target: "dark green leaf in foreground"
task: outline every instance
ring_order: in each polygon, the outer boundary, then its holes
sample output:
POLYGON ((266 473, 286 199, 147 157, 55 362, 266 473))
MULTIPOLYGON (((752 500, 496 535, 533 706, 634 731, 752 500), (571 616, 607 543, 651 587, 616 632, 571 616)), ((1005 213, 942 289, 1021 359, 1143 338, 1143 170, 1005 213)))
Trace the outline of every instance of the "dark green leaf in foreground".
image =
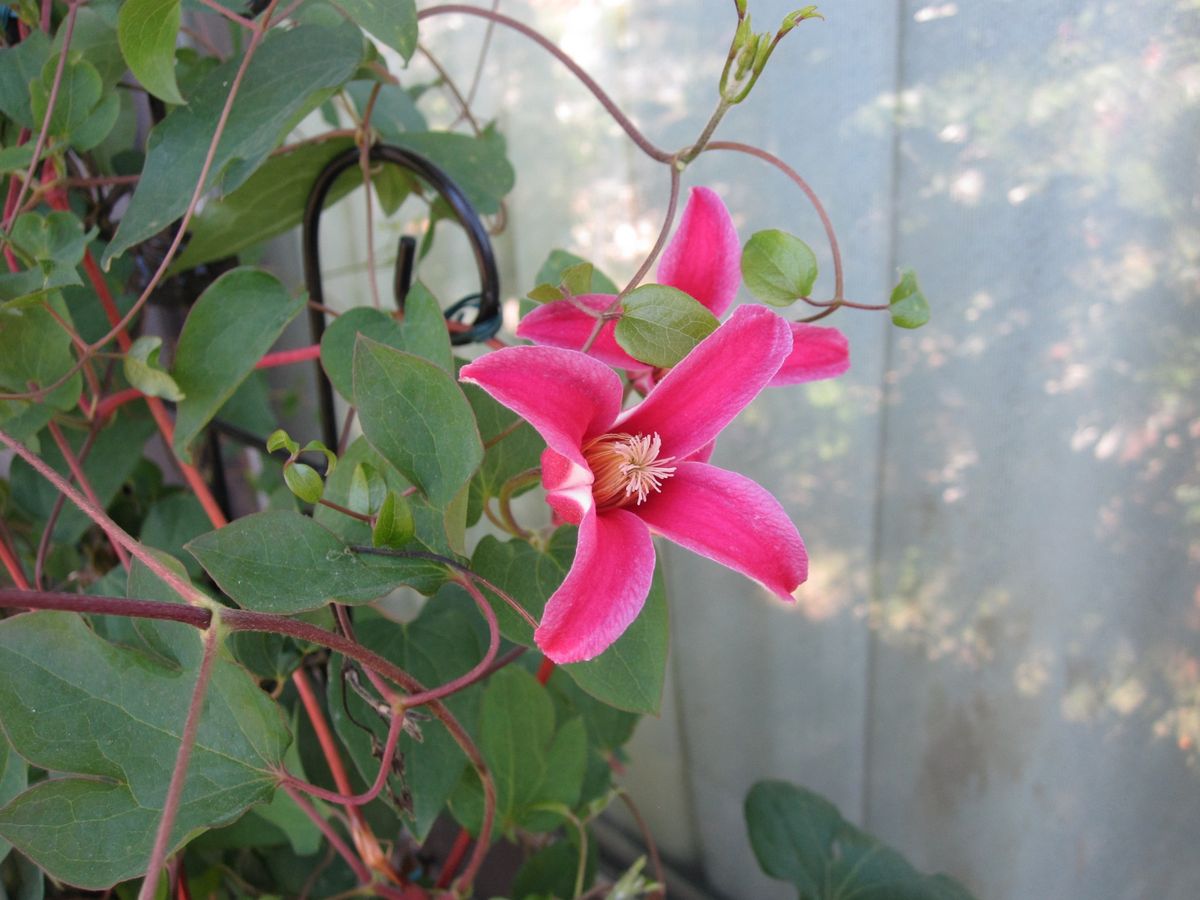
MULTIPOLYGON (((668 651, 668 624, 666 594, 660 567, 657 567, 651 590, 641 614, 619 639, 596 659, 559 667, 585 691, 607 704, 626 711, 657 714, 660 705, 668 651)), ((538 620, 546 601, 564 579, 573 558, 575 546, 575 530, 565 526, 554 533, 545 553, 520 540, 502 542, 488 535, 481 539, 472 558, 472 569, 507 592, 538 620)), ((504 636, 518 643, 533 647, 532 628, 502 601, 495 599, 493 603, 504 636)))
MULTIPOLYGON (((206 187, 220 182, 224 191, 231 191, 246 181, 296 122, 351 76, 362 58, 362 33, 349 22, 339 27, 299 26, 289 30, 272 30, 251 60, 206 181, 206 187)), ((160 231, 184 213, 203 169, 203 163, 240 59, 236 55, 205 76, 191 93, 188 105, 175 108, 150 134, 146 161, 137 189, 104 256, 104 263, 160 231)))
POLYGON ((889 302, 889 308, 892 320, 896 326, 911 329, 919 328, 930 320, 930 311, 928 302, 920 288, 914 270, 907 269, 902 272, 901 279, 892 292, 889 302))
POLYGON ((359 604, 381 597, 403 583, 429 594, 447 578, 445 566, 429 561, 362 555, 348 551, 346 543, 310 518, 294 512, 276 510, 247 516, 191 541, 186 548, 228 596, 245 608, 265 612, 291 614, 317 608, 331 601, 359 604))
POLYGON ((423 358, 359 336, 354 355, 354 396, 364 434, 373 447, 391 464, 422 491, 432 504, 439 507, 447 505, 464 489, 482 460, 483 449, 472 411, 461 388, 449 373, 423 358))
POLYGON ((766 230, 755 233, 747 242, 741 255, 741 271, 746 286, 754 295, 771 305, 786 306, 811 294, 818 272, 816 258, 810 247, 798 238, 780 230, 766 230))
MULTIPOLYGON (((573 718, 556 730, 554 706, 547 692, 530 673, 519 667, 509 667, 493 675, 484 691, 480 719, 480 748, 495 780, 497 796, 495 831, 510 833, 516 825, 531 831, 551 830, 564 820, 545 806, 573 807, 578 801, 586 764, 586 733, 581 719, 573 718)), ((482 825, 478 779, 471 771, 452 799, 455 812, 476 835, 482 825)))
MULTIPOLYGON (((183 271, 205 262, 236 254, 275 235, 281 234, 300 224, 309 191, 318 174, 329 161, 353 145, 352 138, 339 138, 326 141, 302 145, 285 153, 271 157, 242 185, 224 197, 210 201, 193 217, 189 230, 189 240, 180 256, 172 266, 171 272, 183 271)), ((335 181, 327 196, 325 209, 330 207, 362 182, 359 167, 353 167, 335 181)))
POLYGON ((794 884, 803 900, 973 900, 970 892, 945 875, 927 876, 916 871, 901 855, 843 819, 837 808, 824 797, 786 782, 769 780, 756 783, 747 796, 744 809, 751 844, 761 869, 770 876, 794 884))
POLYGON ((335 389, 348 401, 353 401, 353 356, 357 335, 361 334, 379 343, 425 358, 447 371, 452 371, 452 352, 444 317, 437 300, 419 281, 412 286, 406 299, 404 320, 398 321, 382 311, 369 307, 356 307, 340 315, 326 329, 321 340, 321 363, 335 389))
MULTIPOLYGON (((26 789, 28 778, 28 768, 26 762, 12 749, 4 735, 0 732, 0 808, 26 789)), ((0 861, 4 860, 11 848, 10 844, 0 837, 0 861)))
POLYGON ((340 7, 360 26, 400 53, 405 62, 410 60, 416 48, 418 32, 415 0, 339 0, 340 7))
POLYGON ((169 103, 180 104, 184 102, 176 84, 174 68, 176 42, 181 21, 180 0, 127 0, 121 8, 118 20, 118 38, 121 50, 133 74, 150 93, 169 103))
MULTIPOLYGON (((0 621, 0 720, 15 749, 35 766, 61 773, 28 789, 0 810, 0 834, 56 878, 81 887, 100 889, 141 874, 147 863, 199 665, 202 637, 194 631, 189 648, 176 665, 104 642, 78 615, 39 611, 0 621)), ((271 768, 278 766, 290 739, 277 708, 245 672, 222 657, 215 665, 172 838, 175 847, 194 831, 233 820, 248 807, 269 798, 277 782, 271 768)))
POLYGON ((615 330, 615 337, 619 345, 634 358, 657 367, 670 367, 676 365, 704 338, 713 332, 719 323, 711 311, 682 291, 665 285, 649 284, 636 289, 626 296, 615 330))
POLYGON ((305 307, 304 297, 293 299, 278 279, 264 271, 242 267, 224 274, 204 291, 189 313, 178 342, 172 370, 173 377, 185 398, 178 404, 173 447, 181 458, 190 461, 189 445, 253 369, 258 360, 269 350, 285 327, 305 307))

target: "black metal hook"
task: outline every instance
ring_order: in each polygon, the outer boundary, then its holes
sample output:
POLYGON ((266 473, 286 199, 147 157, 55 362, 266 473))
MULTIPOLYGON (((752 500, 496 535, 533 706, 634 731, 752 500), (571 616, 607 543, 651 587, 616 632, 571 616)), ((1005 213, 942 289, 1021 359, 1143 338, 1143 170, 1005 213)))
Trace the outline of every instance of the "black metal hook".
MULTIPOLYGON (((457 319, 467 307, 477 307, 477 312, 469 327, 451 333, 451 344, 458 345, 485 341, 495 335, 501 324, 499 284, 494 254, 486 228, 461 189, 440 169, 424 157, 394 145, 376 144, 369 149, 369 158, 373 161, 385 162, 411 171, 434 188, 451 208, 470 241, 480 278, 480 291, 461 300, 445 311, 446 319, 457 319)), ((324 306, 319 243, 319 223, 328 194, 338 176, 360 162, 360 150, 355 146, 333 158, 318 175, 310 191, 304 215, 302 242, 305 281, 310 300, 319 306, 324 306)), ((410 236, 400 240, 393 287, 397 305, 401 310, 411 282, 416 243, 410 236)), ((332 386, 318 363, 319 399, 323 436, 330 448, 336 446, 338 437, 332 386)), ((313 342, 319 344, 325 328, 325 317, 320 308, 312 307, 309 312, 313 342)))

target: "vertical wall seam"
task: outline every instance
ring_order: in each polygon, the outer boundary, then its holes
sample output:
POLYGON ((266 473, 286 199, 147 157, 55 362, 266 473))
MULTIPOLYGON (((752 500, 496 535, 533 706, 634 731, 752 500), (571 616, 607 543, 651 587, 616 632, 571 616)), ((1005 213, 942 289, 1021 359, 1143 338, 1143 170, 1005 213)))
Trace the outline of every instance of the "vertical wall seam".
MULTIPOLYGON (((888 381, 894 358, 894 329, 889 322, 884 331, 883 364, 880 372, 879 395, 880 400, 878 436, 876 451, 874 504, 868 556, 868 603, 873 606, 883 599, 880 569, 883 553, 883 529, 887 479, 886 464, 889 435, 890 403, 893 392, 888 381)), ((906 76, 905 67, 906 40, 908 32, 908 3, 902 0, 896 4, 894 77, 893 82, 894 105, 892 110, 890 167, 888 187, 886 281, 890 286, 895 276, 898 263, 900 179, 902 161, 901 154, 900 113, 906 76)), ((879 640, 868 618, 866 677, 866 697, 863 728, 860 823, 865 830, 872 827, 873 764, 873 723, 875 714, 879 640)))

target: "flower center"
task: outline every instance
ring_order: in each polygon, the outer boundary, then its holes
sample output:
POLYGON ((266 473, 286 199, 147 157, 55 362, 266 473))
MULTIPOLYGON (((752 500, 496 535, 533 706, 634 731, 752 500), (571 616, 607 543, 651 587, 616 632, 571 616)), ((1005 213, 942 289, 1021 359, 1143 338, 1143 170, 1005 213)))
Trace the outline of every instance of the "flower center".
POLYGON ((583 449, 584 456, 592 471, 594 479, 592 490, 598 508, 613 508, 628 505, 635 496, 637 506, 646 501, 648 493, 661 491, 661 482, 673 475, 676 469, 669 465, 675 457, 659 458, 661 442, 658 434, 644 435, 633 435, 625 433, 608 433, 593 439, 583 449))

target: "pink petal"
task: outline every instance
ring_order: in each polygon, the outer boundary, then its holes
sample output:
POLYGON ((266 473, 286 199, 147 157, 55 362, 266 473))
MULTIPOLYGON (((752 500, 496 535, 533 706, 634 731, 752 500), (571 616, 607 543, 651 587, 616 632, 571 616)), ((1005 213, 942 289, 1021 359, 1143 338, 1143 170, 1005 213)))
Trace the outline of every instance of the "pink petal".
MULTIPOLYGON (((517 328, 517 336, 543 345, 575 350, 582 348, 591 334, 597 319, 578 308, 570 301, 553 301, 537 307, 523 317, 517 328)), ((625 352, 617 343, 614 336, 616 319, 605 321, 600 333, 588 353, 610 366, 635 371, 647 371, 648 367, 625 352)), ((573 300, 597 311, 608 309, 614 299, 613 295, 583 295, 573 300)))
POLYGON ((649 529, 637 516, 623 509, 613 509, 600 514, 591 509, 580 524, 576 556, 564 582, 547 602, 535 640, 544 655, 559 664, 590 660, 609 647, 637 617, 649 592, 653 575, 655 556, 649 529))
POLYGON ((616 373, 599 361, 574 351, 548 347, 521 346, 501 349, 487 354, 464 367, 458 376, 461 381, 478 385, 500 403, 531 423, 551 448, 578 465, 587 467, 580 448, 584 440, 607 431, 621 408, 622 385, 616 373))
POLYGON ((714 440, 722 429, 768 384, 791 350, 791 333, 786 320, 761 305, 744 305, 737 308, 729 319, 706 338, 678 365, 668 372, 642 403, 630 410, 617 420, 612 430, 640 434, 658 433, 662 442, 662 455, 684 458, 714 440))
POLYGON ((661 492, 649 498, 646 503, 632 509, 653 531, 701 555, 718 562, 755 580, 784 600, 792 600, 791 593, 807 578, 808 560, 802 539, 781 505, 767 490, 745 476, 703 463, 677 462, 675 473, 663 483, 661 492))
POLYGON ((776 385, 796 384, 839 376, 847 371, 850 365, 848 340, 836 327, 824 327, 809 323, 792 322, 791 327, 793 342, 792 351, 769 384, 776 385))
POLYGON ((677 231, 664 251, 657 272, 658 281, 683 291, 697 300, 719 317, 729 308, 740 285, 740 243, 729 212, 717 194, 708 188, 694 187, 677 231))
POLYGON ((577 525, 594 505, 592 489, 594 478, 590 469, 577 463, 547 447, 541 455, 541 471, 542 483, 546 493, 546 501, 551 507, 555 515, 555 524, 569 523, 577 525))

